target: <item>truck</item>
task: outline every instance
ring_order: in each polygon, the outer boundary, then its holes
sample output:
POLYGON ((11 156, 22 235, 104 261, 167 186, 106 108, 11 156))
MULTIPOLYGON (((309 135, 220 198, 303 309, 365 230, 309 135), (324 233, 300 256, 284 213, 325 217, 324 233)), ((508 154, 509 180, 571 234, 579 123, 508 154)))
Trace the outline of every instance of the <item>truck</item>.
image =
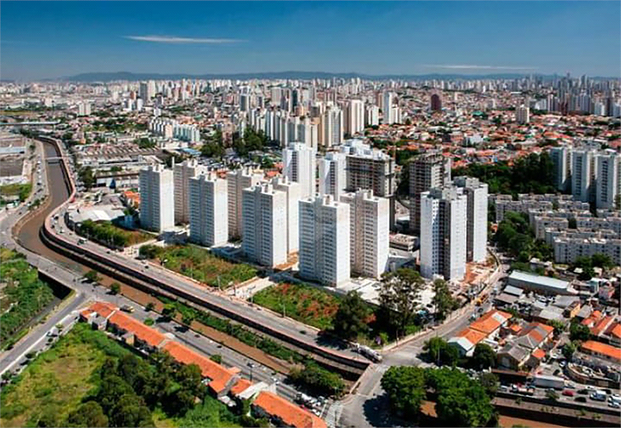
POLYGON ((545 388, 552 388, 561 390, 565 388, 565 380, 561 377, 545 375, 537 375, 533 377, 533 384, 538 387, 545 388))
POLYGON ((375 362, 381 362, 382 360, 382 356, 376 351, 366 346, 355 343, 355 350, 362 355, 370 359, 375 362))
POLYGON ((606 401, 606 397, 607 395, 605 391, 599 390, 597 390, 593 392, 590 397, 592 400, 599 401, 606 401))

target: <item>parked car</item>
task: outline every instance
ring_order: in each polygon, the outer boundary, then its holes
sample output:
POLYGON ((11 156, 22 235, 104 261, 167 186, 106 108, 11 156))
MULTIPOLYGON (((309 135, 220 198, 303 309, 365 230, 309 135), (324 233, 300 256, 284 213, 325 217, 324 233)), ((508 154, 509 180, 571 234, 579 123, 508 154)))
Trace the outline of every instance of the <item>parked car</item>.
POLYGON ((562 391, 562 395, 572 397, 576 394, 575 393, 573 390, 566 389, 562 391))

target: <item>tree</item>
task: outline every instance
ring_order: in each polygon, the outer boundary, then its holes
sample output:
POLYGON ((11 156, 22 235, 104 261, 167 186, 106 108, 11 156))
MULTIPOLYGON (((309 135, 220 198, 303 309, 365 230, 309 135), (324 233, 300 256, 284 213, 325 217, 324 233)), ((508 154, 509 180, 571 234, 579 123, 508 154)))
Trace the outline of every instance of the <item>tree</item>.
POLYGON ((437 395, 436 406, 436 411, 442 426, 486 426, 494 421, 496 414, 491 403, 491 397, 487 389, 477 380, 472 380, 464 373, 455 369, 441 368, 443 369, 427 369, 427 386, 433 389, 437 395))
POLYGON ((566 360, 568 361, 572 361, 573 357, 573 355, 577 349, 577 345, 573 342, 569 342, 565 344, 564 344, 562 349, 562 353, 566 360))
POLYGON ((162 309, 162 314, 166 319, 170 320, 175 318, 177 313, 177 309, 175 304, 173 303, 167 303, 166 305, 165 303, 163 310, 162 309))
POLYGON ((570 340, 587 341, 590 337, 590 328, 585 325, 575 322, 570 323, 570 340))
POLYGON ((306 360, 303 368, 295 368, 290 371, 289 376, 293 383, 299 386, 307 389, 316 394, 326 396, 340 396, 344 390, 345 386, 342 378, 336 373, 327 370, 321 367, 316 363, 310 360, 306 360))
POLYGON ((116 403, 113 408, 109 413, 111 425, 117 427, 150 427, 154 426, 150 410, 148 408, 145 404, 143 399, 138 396, 134 393, 129 393, 121 396, 116 403))
POLYGON ((418 298, 424 282, 419 273, 413 269, 401 268, 394 272, 384 274, 381 284, 379 294, 380 307, 389 324, 394 328, 397 336, 404 333, 407 326, 412 324, 415 316, 415 310, 418 305, 418 298))
POLYGON ((605 268, 610 268, 614 267, 614 263, 610 257, 608 255, 600 253, 596 253, 591 256, 591 262, 592 266, 596 267, 605 268))
POLYGON ((409 420, 414 420, 418 418, 422 401, 426 398, 425 379, 425 370, 417 367, 397 367, 395 366, 388 369, 381 378, 381 386, 386 392, 389 399, 391 408, 398 414, 409 420))
POLYGON ((87 189, 91 189, 94 185, 96 181, 96 178, 94 174, 93 169, 89 166, 85 166, 87 167, 83 167, 78 170, 78 175, 79 179, 83 182, 85 188, 87 189))
POLYGON ((152 302, 150 302, 145 306, 145 310, 149 312, 154 310, 155 308, 155 304, 152 302))
POLYGON ((546 398, 549 400, 553 401, 557 401, 558 400, 560 396, 559 395, 556 391, 552 390, 546 390, 546 398))
MULTIPOLYGON (((120 377, 115 374, 107 374, 102 380, 96 399, 106 414, 110 415, 113 408, 117 404, 121 397, 127 394, 134 394, 132 387, 120 377)), ((130 425, 116 425, 119 426, 132 426, 130 425)))
POLYGON ((459 359, 459 353, 457 349, 449 344, 442 337, 434 337, 425 342, 423 349, 425 352, 429 361, 433 362, 439 365, 455 365, 459 359))
POLYGON ((472 361, 473 365, 480 370, 487 369, 491 367, 495 367, 496 363, 496 354, 492 347, 484 343, 478 343, 475 347, 473 354, 472 361))
POLYGON ((498 389, 499 383, 498 377, 494 374, 490 372, 483 372, 479 375, 478 379, 481 385, 483 386, 490 397, 494 397, 498 389))
POLYGON ((441 279, 437 279, 433 284, 435 294, 432 301, 435 307, 435 317, 439 320, 444 320, 448 314, 458 308, 458 301, 452 297, 447 282, 441 279))
POLYGON ((218 354, 214 354, 210 356, 210 359, 215 362, 219 364, 223 363, 222 362, 222 356, 218 354))
POLYGON ((560 336, 565 329, 567 325, 563 322, 559 320, 550 320, 549 322, 548 320, 548 325, 552 326, 554 329, 554 337, 557 338, 560 336))
POLYGON ((187 325, 190 326, 195 319, 195 315, 194 312, 191 312, 189 311, 182 314, 182 323, 187 325))
POLYGON ((365 334, 368 330, 367 321, 371 312, 368 305, 363 301, 358 292, 350 290, 340 303, 333 320, 333 332, 338 336, 349 340, 365 334))
POLYGON ((110 287, 110 292, 114 295, 116 295, 120 293, 121 291, 121 285, 117 282, 113 282, 110 287))
POLYGON ((91 427, 98 428, 108 427, 108 418, 104 413, 102 408, 96 401, 89 401, 82 404, 75 410, 68 415, 66 425, 69 427, 82 427, 87 428, 91 427))
POLYGON ((100 282, 101 281, 101 277, 96 270, 90 270, 85 274, 84 274, 83 278, 91 282, 96 283, 100 282))

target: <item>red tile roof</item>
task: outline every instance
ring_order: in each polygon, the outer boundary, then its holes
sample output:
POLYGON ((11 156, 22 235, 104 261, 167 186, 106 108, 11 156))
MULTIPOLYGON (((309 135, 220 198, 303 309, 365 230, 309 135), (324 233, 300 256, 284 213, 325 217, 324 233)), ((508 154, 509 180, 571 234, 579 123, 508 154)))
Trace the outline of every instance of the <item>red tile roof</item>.
POLYGON ((252 383, 248 380, 241 378, 240 379, 239 378, 233 387, 232 387, 230 392, 235 396, 239 395, 240 394, 252 385, 252 383))
POLYGON ((282 398, 271 392, 263 391, 257 397, 252 405, 259 407, 268 414, 278 418, 287 426, 298 428, 328 428, 324 421, 313 414, 282 398))
POLYGON ((84 316, 88 316, 92 313, 96 313, 100 316, 104 318, 108 318, 112 313, 119 308, 114 305, 108 302, 96 301, 89 307, 81 312, 84 316))
POLYGON ((613 346, 599 342, 591 340, 582 343, 581 348, 594 354, 597 354, 621 361, 621 348, 617 348, 613 346))
POLYGON ((115 312, 108 320, 109 323, 123 330, 134 334, 136 338, 152 347, 158 347, 166 338, 165 336, 154 329, 146 326, 132 317, 120 312, 115 312))
POLYGON ((508 320, 512 318, 511 314, 501 311, 495 310, 491 310, 472 323, 470 326, 471 329, 479 331, 484 333, 488 335, 492 333, 508 320))
POLYGON ((185 364, 196 364, 201 370, 202 375, 207 378, 211 379, 208 386, 217 393, 222 392, 237 371, 230 370, 219 364, 197 353, 185 346, 174 341, 170 341, 164 345, 163 350, 167 351, 178 363, 185 364))

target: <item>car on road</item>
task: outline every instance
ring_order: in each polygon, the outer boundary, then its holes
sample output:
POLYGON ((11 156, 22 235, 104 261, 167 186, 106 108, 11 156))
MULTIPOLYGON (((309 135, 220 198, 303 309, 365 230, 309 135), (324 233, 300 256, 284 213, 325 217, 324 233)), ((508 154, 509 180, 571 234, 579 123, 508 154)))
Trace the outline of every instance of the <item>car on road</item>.
POLYGON ((621 406, 618 402, 610 401, 609 400, 608 406, 612 408, 621 408, 621 406))
POLYGON ((576 393, 572 390, 566 389, 562 391, 562 395, 570 397, 573 397, 575 394, 576 393))
POLYGON ((576 403, 577 402, 581 402, 583 403, 587 402, 587 398, 584 396, 579 396, 575 398, 576 403))

